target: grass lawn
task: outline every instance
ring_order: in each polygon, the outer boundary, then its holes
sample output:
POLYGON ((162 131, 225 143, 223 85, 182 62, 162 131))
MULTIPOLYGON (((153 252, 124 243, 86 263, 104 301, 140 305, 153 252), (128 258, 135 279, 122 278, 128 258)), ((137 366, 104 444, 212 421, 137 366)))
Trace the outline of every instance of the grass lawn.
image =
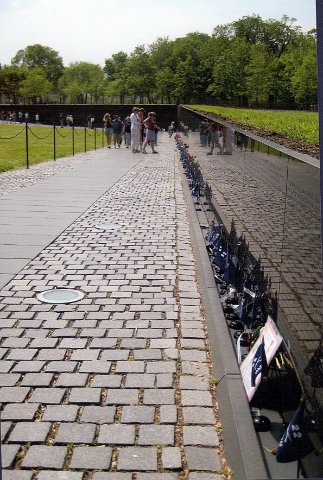
MULTIPOLYGON (((12 169, 26 167, 26 129, 24 125, 0 123, 0 173, 12 169)), ((28 130, 29 158, 29 165, 48 160, 54 160, 54 131, 53 127, 47 126, 41 126, 29 125, 28 130)), ((56 158, 72 155, 73 151, 72 134, 72 128, 62 128, 56 127, 56 158)), ((85 152, 85 128, 74 128, 74 153, 85 152)), ((86 129, 86 150, 93 150, 95 147, 95 137, 94 130, 86 129)), ((97 148, 102 148, 102 129, 96 130, 96 142, 97 148)))
POLYGON ((226 119, 250 126, 285 135, 292 139, 318 145, 319 141, 319 125, 318 112, 293 111, 273 110, 259 110, 213 106, 199 105, 188 105, 189 108, 209 113, 217 114, 226 119))

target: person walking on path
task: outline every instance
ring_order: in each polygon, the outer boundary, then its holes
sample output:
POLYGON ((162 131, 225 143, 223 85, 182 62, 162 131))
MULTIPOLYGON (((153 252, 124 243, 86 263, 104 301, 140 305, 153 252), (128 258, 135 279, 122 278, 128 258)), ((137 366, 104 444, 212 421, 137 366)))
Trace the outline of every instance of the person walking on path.
POLYGON ((130 148, 131 146, 131 125, 130 116, 127 116, 125 119, 123 127, 124 141, 126 148, 130 148))
POLYGON ((104 132, 106 136, 107 142, 107 148, 111 149, 112 137, 113 131, 113 127, 110 114, 108 113, 106 113, 103 118, 104 128, 104 132))
POLYGON ((114 119, 112 121, 113 132, 114 146, 116 148, 120 148, 122 139, 123 122, 121 120, 118 115, 114 115, 114 119))
POLYGON ((200 134, 200 138, 201 146, 203 147, 207 147, 208 137, 208 131, 209 125, 207 121, 205 120, 203 120, 200 125, 199 130, 200 134))
POLYGON ((131 127, 131 144, 132 152, 135 153, 139 153, 140 151, 140 125, 139 108, 137 107, 133 107, 132 114, 130 115, 131 127))
POLYGON ((155 122, 154 112, 149 112, 147 117, 143 122, 146 128, 146 136, 142 149, 142 153, 146 154, 146 147, 148 142, 150 142, 150 145, 154 154, 158 153, 154 148, 156 137, 155 128, 160 129, 158 128, 155 122))
POLYGON ((219 124, 217 122, 213 122, 210 127, 209 126, 208 132, 210 136, 211 148, 210 152, 207 153, 207 155, 212 155, 213 153, 214 147, 216 146, 221 150, 217 153, 222 154, 223 154, 223 150, 219 140, 220 138, 219 124))
POLYGON ((63 128, 64 126, 64 118, 63 113, 60 113, 59 117, 60 127, 63 128))

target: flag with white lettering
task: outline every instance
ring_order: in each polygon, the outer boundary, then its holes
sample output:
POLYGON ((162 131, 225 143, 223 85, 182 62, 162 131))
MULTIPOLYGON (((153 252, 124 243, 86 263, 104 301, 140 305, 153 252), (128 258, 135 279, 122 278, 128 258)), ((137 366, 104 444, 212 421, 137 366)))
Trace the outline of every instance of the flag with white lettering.
POLYGON ((255 387, 256 383, 256 379, 260 374, 262 377, 267 370, 267 363, 265 351, 264 336, 261 343, 257 349, 255 355, 253 359, 251 371, 251 387, 255 387))
POLYGON ((286 463, 299 460, 313 451, 314 447, 306 431, 304 424, 304 402, 302 401, 293 416, 277 447, 276 458, 277 462, 282 463, 286 463))

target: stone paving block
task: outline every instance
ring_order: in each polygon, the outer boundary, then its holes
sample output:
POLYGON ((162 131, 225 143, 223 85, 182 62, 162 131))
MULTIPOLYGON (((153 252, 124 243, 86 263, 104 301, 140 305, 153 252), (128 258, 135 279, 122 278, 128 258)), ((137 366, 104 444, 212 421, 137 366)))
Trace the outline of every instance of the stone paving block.
POLYGON ((35 404, 24 404, 17 405, 19 404, 6 404, 1 414, 1 420, 33 420, 35 414, 38 409, 39 405, 35 404))
POLYGON ((13 431, 10 433, 9 437, 8 442, 13 443, 25 443, 29 442, 36 443, 44 443, 49 432, 51 425, 50 423, 42 422, 18 422, 14 427, 13 431))
POLYGON ((106 329, 100 328, 83 328, 80 333, 80 337, 90 337, 97 338, 104 337, 106 333, 106 329))
POLYGON ((186 361, 207 362, 207 358, 206 353, 207 352, 191 349, 187 350, 181 350, 180 354, 183 361, 188 360, 186 361))
POLYGON ((42 420, 45 422, 74 422, 76 418, 79 406, 75 405, 47 405, 42 420))
POLYGON ((118 361, 116 366, 116 370, 114 370, 118 373, 143 373, 144 371, 145 366, 143 361, 118 361))
POLYGON ((204 377, 190 376, 181 376, 180 379, 180 388, 183 390, 209 390, 210 388, 208 380, 209 379, 204 377))
POLYGON ((130 473, 106 472, 98 472, 93 474, 92 480, 132 480, 132 474, 130 473))
POLYGON ((104 361, 96 360, 94 361, 83 361, 80 367, 79 372, 82 373, 104 373, 108 374, 111 366, 111 362, 109 361, 104 361))
MULTIPOLYGON (((33 348, 55 348, 59 341, 58 339, 50 338, 36 338, 31 342, 30 347, 33 348)), ((29 339, 24 339, 27 340, 28 340, 29 343, 29 339)))
POLYGON ((72 388, 68 399, 69 403, 74 403, 83 405, 86 404, 100 404, 101 390, 100 388, 72 388))
POLYGON ((153 388, 155 384, 155 375, 151 374, 127 374, 126 379, 125 387, 128 388, 153 388))
POLYGON ((50 471, 46 470, 48 471, 41 471, 38 473, 37 480, 82 480, 83 476, 83 472, 58 471, 50 471))
POLYGON ((21 361, 16 365, 15 366, 12 371, 15 372, 27 373, 30 372, 40 372, 46 363, 43 361, 39 361, 35 360, 33 361, 21 361))
POLYGON ((162 424, 169 423, 167 424, 177 423, 177 409, 176 405, 162 405, 160 408, 160 423, 162 424))
POLYGON ((205 408, 196 406, 198 407, 184 407, 183 410, 184 423, 189 424, 206 424, 215 425, 216 422, 213 410, 212 408, 205 408))
MULTIPOLYGON (((149 328, 145 329, 138 329, 137 332, 136 337, 139 338, 145 338, 155 340, 153 339, 158 339, 162 340, 162 336, 163 332, 161 329, 154 329, 149 328)), ((167 348, 165 347, 155 347, 157 348, 167 348)), ((150 347, 153 348, 155 348, 154 347, 150 347)))
POLYGON ((156 377, 156 386, 159 388, 171 388, 173 385, 173 374, 169 373, 165 373, 163 374, 157 374, 156 377))
POLYGON ((47 337, 50 331, 49 329, 43 329, 45 328, 38 329, 34 329, 28 328, 30 329, 25 329, 24 332, 23 337, 30 338, 28 339, 33 339, 37 338, 40 339, 42 338, 43 339, 47 337))
POLYGON ((172 373, 176 372, 176 365, 175 361, 158 361, 154 362, 148 362, 147 367, 147 373, 172 373))
POLYGON ((85 406, 81 417, 80 421, 86 423, 94 423, 98 424, 113 423, 116 411, 115 407, 88 406, 85 406))
POLYGON ((26 397, 29 392, 30 389, 27 387, 2 387, 0 391, 0 403, 22 403, 26 397))
POLYGON ((0 387, 13 386, 18 382, 21 376, 20 374, 0 374, 0 387))
POLYGON ((211 393, 207 391, 195 390, 196 391, 190 390, 183 390, 181 393, 182 401, 182 405, 185 406, 207 406, 209 407, 213 405, 211 393))
POLYGON ((6 436, 6 435, 11 427, 12 426, 12 422, 8 422, 2 421, 1 424, 1 442, 3 442, 6 436))
POLYGON ((30 403, 54 404, 57 404, 62 403, 61 402, 66 390, 63 388, 36 388, 33 392, 29 400, 30 403))
POLYGON ((108 391, 106 403, 109 404, 130 405, 134 405, 138 404, 139 393, 137 389, 109 389, 108 391))
POLYGON ((195 362, 182 361, 182 373, 184 374, 199 375, 210 375, 208 367, 206 364, 195 362))
POLYGON ((78 350, 74 350, 71 356, 71 360, 74 361, 78 361, 89 360, 87 361, 96 360, 98 358, 100 351, 95 349, 80 349, 78 350))
POLYGON ((96 446, 97 447, 75 447, 70 464, 70 468, 90 470, 109 469, 111 461, 112 453, 112 448, 96 446))
POLYGON ((51 333, 52 338, 59 337, 65 338, 69 337, 74 338, 77 336, 78 329, 74 328, 63 328, 61 329, 56 329, 51 333))
POLYGON ((101 360, 109 360, 113 361, 122 360, 128 360, 129 356, 130 350, 117 350, 111 349, 109 350, 104 350, 101 356, 101 360))
POLYGON ((134 359, 137 360, 160 360, 162 359, 162 355, 161 350, 153 349, 144 349, 142 350, 134 350, 134 359))
POLYGON ((221 480, 224 478, 219 474, 202 472, 190 472, 189 475, 189 480, 221 480))
POLYGON ((190 329, 182 328, 182 332, 181 330, 182 336, 184 338, 192 338, 203 339, 207 336, 206 335, 203 329, 190 329))
POLYGON ((130 338, 123 338, 121 341, 120 348, 131 349, 145 349, 147 341, 146 339, 130 338))
POLYGON ((136 423, 140 424, 147 423, 154 423, 155 408, 146 406, 124 406, 122 410, 121 423, 136 423))
POLYGON ((71 372, 75 371, 78 362, 65 360, 66 361, 50 361, 47 366, 46 369, 47 372, 53 372, 57 373, 64 372, 71 372))
POLYGON ((22 468, 41 468, 43 469, 48 468, 48 469, 52 468, 57 470, 62 469, 67 452, 67 448, 62 446, 53 446, 31 445, 27 453, 22 462, 22 468))
POLYGON ((196 470, 216 472, 220 472, 221 468, 220 458, 215 448, 186 447, 185 446, 184 450, 188 465, 189 470, 196 470))
MULTIPOLYGON (((2 475, 3 480, 31 480, 33 472, 32 471, 28 471, 8 470, 3 470, 2 475)), ((12 445, 9 446, 12 447, 12 445)))
POLYGON ((205 349, 205 343, 203 340, 197 339, 187 339, 183 338, 182 340, 181 338, 181 347, 187 349, 205 349))
POLYGON ((150 341, 150 348, 153 349, 157 348, 158 349, 175 348, 176 346, 176 340, 174 339, 167 339, 163 338, 157 339, 152 338, 150 341))
POLYGON ((157 471, 157 449, 153 448, 131 447, 120 448, 118 459, 117 467, 119 470, 132 471, 157 471))
POLYGON ((53 373, 48 373, 42 372, 40 373, 27 373, 24 377, 21 382, 21 386, 40 387, 49 387, 50 384, 53 378, 53 373))
POLYGON ((145 390, 144 391, 144 399, 143 403, 147 405, 171 405, 175 403, 174 389, 147 389, 145 390))
POLYGON ((176 480, 178 479, 178 475, 174 473, 138 473, 136 478, 138 479, 136 480, 176 480))
POLYGON ((219 439, 216 431, 214 426, 183 426, 183 445, 192 445, 211 446, 219 446, 219 439))
POLYGON ((67 387, 84 387, 87 381, 89 375, 85 373, 84 374, 78 373, 61 373, 58 378, 56 382, 56 386, 58 387, 62 386, 67 387))
POLYGON ((59 344, 58 348, 67 349, 80 349, 85 348, 87 341, 86 339, 76 338, 62 338, 62 339, 59 344))
POLYGON ((95 425, 86 423, 82 424, 63 423, 59 426, 57 434, 55 438, 55 444, 66 444, 70 443, 85 444, 92 444, 95 432, 95 425))
POLYGON ((0 373, 8 373, 11 369, 14 364, 14 362, 12 361, 0 361, 0 373))
POLYGON ((35 356, 38 351, 37 349, 28 349, 16 348, 18 349, 14 349, 8 354, 7 359, 10 360, 32 360, 35 356))
POLYGON ((124 425, 120 424, 106 425, 105 424, 101 426, 98 440, 97 441, 98 444, 121 445, 133 445, 135 441, 135 429, 134 425, 124 425))
POLYGON ((170 425, 141 425, 139 430, 139 434, 138 445, 174 445, 174 426, 170 425))
POLYGON ((169 470, 180 469, 182 466, 181 453, 180 448, 176 447, 164 447, 162 450, 162 464, 164 469, 171 469, 169 470))
POLYGON ((15 337, 20 337, 24 331, 24 329, 12 328, 1 328, 0 331, 0 338, 15 337))
POLYGON ((90 344, 89 348, 102 349, 109 348, 113 348, 115 347, 117 343, 117 339, 115 338, 93 338, 93 339, 90 344))
POLYGON ((58 349, 51 348, 47 349, 43 349, 39 350, 37 357, 38 360, 46 360, 50 361, 51 360, 55 360, 60 361, 58 360, 63 360, 66 354, 66 350, 62 349, 58 349))
POLYGON ((2 468, 10 468, 20 448, 20 445, 3 445, 1 446, 2 460, 2 468))
POLYGON ((25 338, 20 338, 13 337, 5 339, 2 343, 2 347, 9 348, 24 348, 29 344, 30 340, 31 339, 25 338))
POLYGON ((94 389, 94 387, 98 387, 115 388, 120 387, 122 379, 122 375, 95 375, 95 376, 92 381, 91 385, 94 389))

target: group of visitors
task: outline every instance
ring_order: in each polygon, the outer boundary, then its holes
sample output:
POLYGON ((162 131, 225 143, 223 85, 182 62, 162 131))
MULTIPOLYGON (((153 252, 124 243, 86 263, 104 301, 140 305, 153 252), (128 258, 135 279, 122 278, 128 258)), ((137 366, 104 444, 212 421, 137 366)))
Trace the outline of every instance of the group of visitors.
MULTIPOLYGON (((18 114, 14 111, 1 111, 0 114, 0 120, 5 122, 12 123, 29 123, 30 121, 30 117, 28 112, 27 111, 23 113, 22 111, 19 111, 18 114)), ((40 122, 40 116, 37 112, 34 116, 34 123, 38 125, 40 122)))
POLYGON ((232 128, 223 125, 216 122, 210 122, 206 119, 201 122, 199 129, 200 137, 200 143, 202 147, 210 147, 210 151, 206 155, 212 155, 215 147, 219 149, 218 155, 232 155, 233 148, 234 132, 232 128))
POLYGON ((157 134, 160 129, 156 122, 156 112, 150 112, 146 115, 144 108, 133 107, 131 114, 123 119, 116 113, 112 118, 110 114, 106 113, 103 118, 104 127, 107 143, 107 148, 111 149, 112 143, 115 148, 120 148, 123 140, 126 148, 131 148, 132 153, 140 153, 147 154, 146 148, 149 143, 153 153, 159 153, 154 149, 157 142, 157 134))
POLYGON ((65 126, 65 122, 68 127, 73 127, 74 123, 74 119, 72 115, 70 114, 66 115, 65 119, 63 113, 60 113, 59 118, 59 123, 61 128, 63 128, 65 126))

